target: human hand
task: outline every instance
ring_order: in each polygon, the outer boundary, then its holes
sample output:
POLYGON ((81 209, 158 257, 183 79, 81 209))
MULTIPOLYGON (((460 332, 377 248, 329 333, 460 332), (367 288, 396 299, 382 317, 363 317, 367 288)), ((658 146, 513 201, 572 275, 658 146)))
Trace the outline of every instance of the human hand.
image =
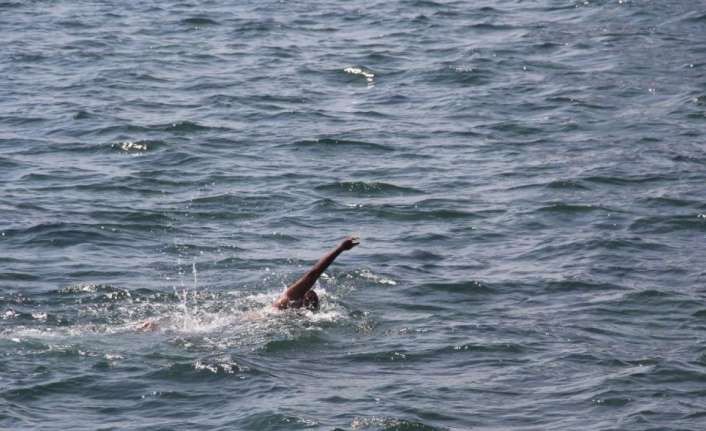
POLYGON ((342 241, 339 247, 343 249, 344 250, 349 250, 353 248, 358 245, 359 245, 359 237, 355 236, 349 236, 342 241))

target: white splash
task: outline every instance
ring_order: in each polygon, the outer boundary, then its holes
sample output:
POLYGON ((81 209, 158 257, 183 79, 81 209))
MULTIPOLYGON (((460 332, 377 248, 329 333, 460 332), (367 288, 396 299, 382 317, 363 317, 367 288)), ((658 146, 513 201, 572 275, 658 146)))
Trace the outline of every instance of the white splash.
POLYGON ((147 144, 142 142, 125 141, 114 145, 123 151, 130 153, 139 153, 144 152, 148 150, 147 144))
POLYGON ((371 72, 358 67, 348 67, 344 69, 344 72, 355 75, 359 75, 365 77, 366 81, 370 84, 374 83, 375 74, 371 72))
MULTIPOLYGON (((259 349, 273 340, 294 339, 312 331, 323 331, 329 324, 349 319, 349 314, 341 304, 339 298, 327 291, 326 287, 336 285, 336 280, 327 281, 326 286, 317 285, 316 290, 320 299, 320 310, 316 312, 301 309, 280 311, 271 306, 281 292, 281 287, 274 287, 267 292, 211 291, 199 286, 198 269, 195 261, 191 266, 193 282, 185 283, 184 270, 180 269, 180 282, 173 286, 175 297, 160 293, 105 296, 94 294, 103 287, 92 285, 75 285, 68 289, 76 298, 76 319, 67 325, 59 326, 47 322, 44 310, 35 310, 33 323, 0 330, 0 340, 18 345, 18 349, 40 353, 62 351, 85 355, 95 355, 111 362, 138 355, 158 344, 165 343, 188 350, 208 351, 215 354, 228 352, 233 348, 259 349), (148 329, 142 329, 146 321, 154 324, 148 329)), ((243 366, 223 360, 212 361, 210 355, 194 359, 193 368, 222 373, 236 372, 243 366)), ((12 318, 5 309, 0 318, 12 318)))
POLYGON ((363 269, 358 272, 358 275, 362 278, 372 281, 379 284, 388 285, 392 286, 397 285, 397 282, 389 278, 372 273, 369 269, 363 269))

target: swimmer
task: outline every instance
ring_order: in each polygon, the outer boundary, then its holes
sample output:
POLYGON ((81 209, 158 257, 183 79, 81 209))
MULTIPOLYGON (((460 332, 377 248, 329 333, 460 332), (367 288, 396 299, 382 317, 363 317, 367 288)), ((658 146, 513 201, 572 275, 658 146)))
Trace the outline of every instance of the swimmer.
POLYGON ((334 249, 325 255, 305 274, 292 284, 288 286, 279 298, 273 303, 273 307, 281 310, 291 308, 299 308, 303 307, 312 310, 317 310, 319 307, 319 300, 317 294, 312 289, 317 280, 333 261, 344 251, 350 250, 359 244, 359 238, 352 236, 346 238, 334 249))
POLYGON ((136 326, 135 330, 139 332, 149 332, 156 331, 159 327, 159 325, 155 322, 150 320, 146 320, 136 326))
MULTIPOLYGON (((285 289, 278 299, 273 303, 273 307, 280 310, 291 308, 299 308, 303 307, 313 311, 319 309, 319 299, 316 293, 312 289, 320 276, 340 254, 344 251, 350 250, 359 244, 359 237, 351 236, 344 239, 337 247, 326 254, 305 274, 285 289)), ((139 332, 151 332, 159 329, 159 325, 155 322, 147 319, 136 326, 135 330, 139 332)))

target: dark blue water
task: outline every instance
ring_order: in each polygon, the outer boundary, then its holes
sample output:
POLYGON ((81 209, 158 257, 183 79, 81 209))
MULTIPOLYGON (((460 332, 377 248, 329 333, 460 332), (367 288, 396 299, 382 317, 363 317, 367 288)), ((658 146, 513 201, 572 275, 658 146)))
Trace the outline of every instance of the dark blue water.
POLYGON ((34 0, 0 2, 0 429, 309 430, 704 430, 706 418, 706 6, 697 0, 485 1, 477 2, 410 0, 355 2, 34 0), (281 290, 345 235, 361 234, 362 246, 342 255, 317 285, 323 307, 319 313, 275 312, 269 306, 281 290), (159 331, 144 333, 135 329, 146 318, 159 323, 159 331))

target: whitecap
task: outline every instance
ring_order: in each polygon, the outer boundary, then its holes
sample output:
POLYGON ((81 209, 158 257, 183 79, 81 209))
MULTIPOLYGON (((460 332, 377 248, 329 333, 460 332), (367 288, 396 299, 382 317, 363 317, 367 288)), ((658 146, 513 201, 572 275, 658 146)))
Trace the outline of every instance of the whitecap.
POLYGON ((123 141, 112 145, 117 148, 125 152, 130 153, 142 153, 148 151, 148 146, 146 142, 123 141))
POLYGON ((386 277, 375 274, 368 269, 363 269, 357 272, 360 277, 374 282, 379 284, 395 286, 397 283, 396 281, 386 277))
POLYGON ((358 67, 346 67, 343 71, 349 74, 358 75, 365 77, 365 78, 368 83, 373 83, 375 76, 375 74, 368 70, 358 67))

